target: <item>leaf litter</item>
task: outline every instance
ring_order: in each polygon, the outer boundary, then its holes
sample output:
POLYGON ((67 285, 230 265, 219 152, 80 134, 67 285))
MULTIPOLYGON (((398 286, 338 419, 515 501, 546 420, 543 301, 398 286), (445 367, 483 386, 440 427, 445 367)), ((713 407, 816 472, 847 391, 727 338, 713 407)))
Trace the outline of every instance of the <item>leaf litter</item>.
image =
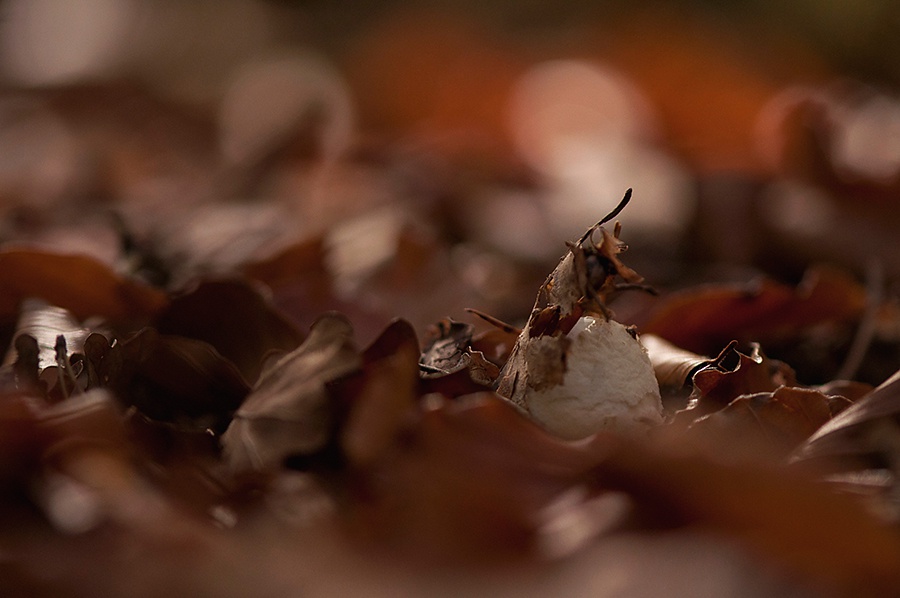
MULTIPOLYGON (((615 299, 625 291, 649 291, 640 275, 622 262, 621 226, 603 227, 626 206, 630 192, 616 210, 574 242, 538 291, 533 310, 521 329, 475 309, 476 324, 443 318, 427 330, 421 345, 415 327, 401 318, 385 325, 362 350, 349 317, 336 313, 320 315, 305 334, 296 324, 298 309, 319 310, 323 305, 350 304, 354 322, 365 320, 368 309, 331 294, 312 297, 292 269, 323 262, 300 245, 271 260, 248 264, 242 278, 202 277, 181 292, 147 288, 93 264, 34 254, 7 254, 48 274, 39 281, 15 281, 6 316, 16 329, 0 378, 0 475, 5 483, 4 513, 13 514, 24 502, 38 509, 17 526, 44 526, 38 541, 7 533, 4 541, 25 556, 41 541, 61 548, 79 542, 94 559, 112 542, 134 541, 148 551, 147 561, 125 563, 123 572, 149 572, 171 561, 161 554, 188 543, 200 547, 199 572, 234 558, 257 563, 252 547, 274 537, 277 551, 307 537, 331 545, 333 564, 383 552, 427 571, 526 568, 539 573, 624 537, 648 538, 667 530, 737 543, 750 563, 760 562, 799 587, 841 595, 878 595, 897 582, 900 542, 896 529, 897 436, 890 381, 873 391, 859 382, 832 380, 826 385, 801 385, 789 364, 767 357, 754 339, 783 343, 790 321, 807 328, 860 316, 860 291, 838 275, 826 274, 796 291, 766 283, 758 293, 725 288, 663 298, 650 316, 637 317, 637 329, 615 322, 615 299), (656 389, 637 429, 600 418, 575 437, 559 431, 545 414, 558 395, 535 402, 529 393, 567 386, 582 357, 594 372, 613 367, 588 389, 599 410, 613 403, 610 376, 624 374, 626 399, 639 392, 636 371, 656 389), (580 350, 579 335, 596 326, 607 339, 614 324, 632 353, 623 361, 580 350), (68 299, 76 283, 96 281, 91 294, 68 299)), ((33 556, 13 560, 18 587, 56 588, 40 579, 33 556)), ((62 588, 93 587, 76 573, 75 560, 64 567, 62 588)), ((192 575, 169 577, 180 588, 193 587, 192 575)), ((392 278, 401 290, 408 280, 395 271, 392 278)), ((225 579, 242 579, 246 572, 231 571, 225 579)))

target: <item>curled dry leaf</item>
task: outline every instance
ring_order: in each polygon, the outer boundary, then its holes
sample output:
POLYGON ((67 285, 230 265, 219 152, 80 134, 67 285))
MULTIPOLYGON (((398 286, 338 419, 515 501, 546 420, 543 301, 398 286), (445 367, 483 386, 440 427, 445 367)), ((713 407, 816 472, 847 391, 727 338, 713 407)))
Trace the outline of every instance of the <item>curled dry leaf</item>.
POLYGON ((155 326, 160 333, 166 335, 177 335, 207 342, 238 367, 245 379, 252 385, 260 373, 264 356, 270 351, 288 351, 297 347, 302 339, 301 335, 287 319, 277 312, 260 290, 246 282, 238 280, 206 280, 198 284, 187 292, 172 299, 170 303, 156 318, 155 326))
POLYGON ((619 260, 618 255, 626 247, 618 238, 619 226, 612 235, 600 225, 616 216, 630 199, 631 190, 610 215, 589 230, 575 243, 569 245, 569 250, 540 288, 532 313, 500 375, 497 391, 560 437, 581 438, 608 426, 633 427, 661 421, 662 408, 658 386, 649 360, 634 331, 610 319, 604 302, 616 290, 637 286, 643 279, 619 260), (596 231, 602 236, 598 244, 592 240, 596 231))
POLYGON ((750 356, 737 350, 737 341, 732 341, 706 366, 695 373, 692 380, 694 387, 687 408, 676 414, 676 421, 692 421, 702 416, 722 409, 739 396, 763 392, 771 392, 781 386, 795 386, 796 382, 793 372, 786 364, 766 357, 762 352, 758 344, 752 344, 750 356))
POLYGON ((339 314, 328 314, 316 320, 302 345, 276 362, 271 368, 263 372, 251 392, 238 410, 222 439, 225 460, 233 471, 260 470, 279 466, 286 457, 296 454, 312 454, 326 446, 334 433, 335 419, 334 406, 329 400, 326 384, 356 371, 361 366, 361 357, 352 340, 353 330, 348 320, 339 314))
POLYGON ((653 334, 641 334, 641 342, 646 349, 660 387, 679 389, 690 383, 693 374, 712 362, 709 358, 680 348, 653 334))
POLYGON ((60 255, 29 249, 8 249, 0 252, 0 319, 14 319, 23 300, 34 297, 42 299, 48 303, 68 310, 77 318, 82 320, 92 316, 102 316, 117 322, 143 321, 152 316, 165 306, 167 299, 162 291, 119 276, 106 266, 90 258, 76 255, 60 255))
MULTIPOLYGON (((176 422, 203 430, 220 431, 250 390, 236 367, 205 342, 181 337, 162 335, 148 327, 122 343, 120 350, 112 346, 100 362, 99 375, 109 375, 111 370, 119 370, 119 376, 110 382, 112 388, 126 405, 132 405, 148 418, 161 421, 176 422)), ((97 342, 102 352, 102 343, 97 342)))
MULTIPOLYGON (((489 389, 497 379, 500 371, 498 366, 491 362, 481 353, 472 349, 471 345, 474 326, 450 319, 443 319, 429 329, 430 337, 420 359, 424 379, 435 380, 466 370, 474 383, 489 389)), ((481 389, 474 389, 470 392, 475 392, 481 389)))
POLYGON ((744 342, 796 337, 808 326, 830 322, 853 321, 863 313, 867 301, 865 289, 847 274, 835 269, 821 266, 809 270, 796 289, 767 279, 762 279, 746 285, 705 285, 673 293, 659 302, 638 324, 643 333, 655 334, 686 350, 703 353, 715 350, 734 338, 744 342))
MULTIPOLYGON (((58 307, 51 306, 39 300, 26 300, 22 305, 17 327, 16 335, 28 335, 35 339, 39 348, 38 359, 38 366, 41 370, 57 364, 56 348, 58 336, 64 336, 69 352, 81 352, 89 330, 73 317, 69 311, 58 307)), ((9 364, 11 355, 6 360, 9 364)))
POLYGON ((471 342, 474 328, 471 324, 461 323, 448 318, 440 321, 429 328, 429 336, 419 362, 426 368, 426 373, 449 374, 463 369, 467 366, 466 353, 471 342))
MULTIPOLYGON (((340 432, 340 445, 349 462, 358 467, 367 466, 383 456, 384 452, 394 444, 407 418, 411 416, 417 404, 419 376, 419 348, 414 336, 404 335, 405 342, 396 343, 394 352, 372 359, 374 351, 366 351, 361 379, 356 386, 359 390, 350 400, 350 410, 340 432)), ((397 325, 385 332, 392 334, 396 332, 397 325)), ((411 326, 404 322, 406 329, 412 332, 411 326)))
POLYGON ((510 330, 492 329, 478 334, 473 337, 471 344, 472 350, 481 353, 487 359, 499 367, 503 366, 509 358, 518 337, 521 331, 517 329, 510 330))
POLYGON ((414 348, 417 355, 419 352, 419 341, 414 327, 407 321, 401 318, 397 318, 391 322, 363 352, 363 362, 367 365, 392 356, 399 352, 411 352, 414 348))
POLYGON ((697 419, 691 426, 692 431, 708 434, 712 433, 722 439, 741 438, 741 444, 746 447, 765 447, 770 454, 785 456, 833 417, 851 404, 849 400, 841 396, 827 396, 816 390, 797 387, 782 386, 771 392, 763 392, 740 396, 728 404, 725 408, 697 419))
POLYGON ((793 460, 817 463, 829 468, 844 470, 885 469, 891 470, 896 480, 900 472, 900 391, 900 371, 823 426, 794 452, 793 460))
POLYGON ((122 348, 121 344, 111 341, 104 335, 97 333, 91 333, 84 341, 83 348, 88 378, 88 387, 110 387, 122 380, 124 368, 122 348))

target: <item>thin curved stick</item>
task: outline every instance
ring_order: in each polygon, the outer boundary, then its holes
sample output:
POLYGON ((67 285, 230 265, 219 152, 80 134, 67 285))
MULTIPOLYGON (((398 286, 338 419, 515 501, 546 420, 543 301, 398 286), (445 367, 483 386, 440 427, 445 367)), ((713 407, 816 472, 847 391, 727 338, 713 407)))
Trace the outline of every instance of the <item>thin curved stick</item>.
POLYGON ((628 188, 625 193, 624 197, 614 209, 602 219, 589 229, 578 242, 579 245, 585 241, 597 228, 617 217, 630 201, 632 196, 633 190, 632 188, 628 188))

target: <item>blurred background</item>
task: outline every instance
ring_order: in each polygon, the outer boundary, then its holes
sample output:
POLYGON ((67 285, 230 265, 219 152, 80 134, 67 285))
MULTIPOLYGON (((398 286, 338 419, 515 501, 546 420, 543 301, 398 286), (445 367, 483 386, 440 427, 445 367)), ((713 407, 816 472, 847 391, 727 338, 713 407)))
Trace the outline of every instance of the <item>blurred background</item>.
POLYGON ((0 241, 86 254, 175 290, 191 280, 302 254, 293 271, 313 265, 330 293, 270 276, 278 303, 302 324, 320 306, 356 310, 364 333, 394 315, 405 315, 419 327, 470 305, 514 322, 526 316, 538 285, 571 240, 614 208, 629 187, 635 199, 620 217, 630 249, 626 261, 663 290, 711 280, 746 280, 763 273, 793 284, 813 262, 833 263, 861 277, 876 264, 889 282, 900 276, 897 200, 900 182, 900 4, 883 0, 861 2, 683 1, 422 1, 103 0, 6 0, 0 3, 0 241))

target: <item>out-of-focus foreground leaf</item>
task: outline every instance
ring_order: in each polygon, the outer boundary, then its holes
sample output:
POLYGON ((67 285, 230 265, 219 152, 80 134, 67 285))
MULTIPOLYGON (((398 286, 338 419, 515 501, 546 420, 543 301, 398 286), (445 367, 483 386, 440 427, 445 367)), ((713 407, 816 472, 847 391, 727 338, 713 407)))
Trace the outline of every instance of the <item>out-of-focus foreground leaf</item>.
POLYGON ((768 563, 795 577, 811 589, 826 595, 853 596, 880 596, 892 593, 900 582, 897 565, 900 561, 900 535, 868 512, 861 504, 797 473, 782 468, 716 463, 686 450, 683 442, 655 444, 597 438, 599 450, 609 452, 596 471, 598 483, 607 488, 623 490, 658 521, 671 525, 688 525, 722 534, 740 541, 768 563))

